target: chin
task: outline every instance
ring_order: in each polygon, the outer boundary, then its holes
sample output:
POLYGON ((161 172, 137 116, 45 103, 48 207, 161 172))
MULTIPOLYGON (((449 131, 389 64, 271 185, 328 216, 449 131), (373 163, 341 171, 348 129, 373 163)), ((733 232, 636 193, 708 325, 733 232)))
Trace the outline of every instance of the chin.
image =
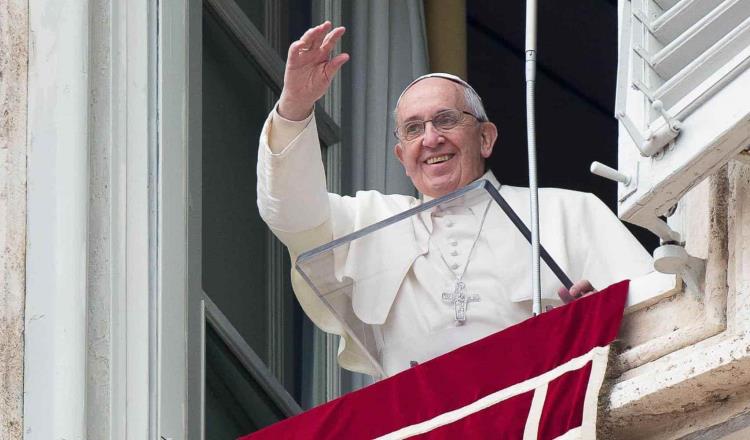
POLYGON ((444 174, 440 176, 434 176, 430 179, 421 179, 421 185, 414 185, 422 194, 435 198, 441 197, 454 191, 462 187, 461 178, 457 176, 454 169, 454 172, 444 174))
POLYGON ((431 196, 429 197, 438 198, 448 194, 458 189, 460 187, 457 185, 443 185, 430 187, 429 192, 422 192, 425 194, 431 196))

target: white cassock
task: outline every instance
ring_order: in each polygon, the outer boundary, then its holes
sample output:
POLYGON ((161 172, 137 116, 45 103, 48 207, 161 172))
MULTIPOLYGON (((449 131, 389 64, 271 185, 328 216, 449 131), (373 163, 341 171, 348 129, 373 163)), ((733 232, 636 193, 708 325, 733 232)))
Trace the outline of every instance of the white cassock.
MULTIPOLYGON (((351 295, 353 317, 364 325, 372 327, 374 338, 367 350, 375 355, 388 376, 409 368, 411 361, 420 363, 515 324, 531 316, 530 245, 495 203, 491 204, 475 247, 471 248, 485 212, 486 201, 470 207, 458 201, 445 209, 433 209, 398 225, 375 240, 357 242, 335 254, 335 277, 353 279, 351 295), (467 266, 463 279, 469 295, 479 295, 479 301, 469 303, 464 325, 457 324, 454 306, 443 300, 442 295, 467 266), (371 272, 373 267, 383 267, 382 274, 377 280, 358 281, 363 270, 371 272)), ((384 195, 375 191, 362 191, 351 197, 327 193, 314 115, 301 122, 284 121, 274 110, 267 120, 260 138, 257 172, 258 205, 261 216, 289 250, 293 262, 300 253, 409 209, 421 203, 417 198, 400 195, 384 195), (269 133, 273 124, 273 139, 269 148, 269 133)), ((645 274, 653 270, 651 257, 603 203, 591 194, 559 189, 541 189, 539 193, 541 243, 572 280, 589 279, 597 289, 621 280, 645 274)), ((341 322, 322 302, 297 272, 292 270, 292 282, 296 296, 308 316, 321 330, 342 335, 338 360, 343 368, 377 376, 377 370, 346 332, 341 322)), ((490 171, 481 177, 492 183, 524 222, 528 224, 528 189, 501 185, 490 171)), ((543 263, 542 293, 544 304, 560 304, 556 291, 562 284, 543 263)))

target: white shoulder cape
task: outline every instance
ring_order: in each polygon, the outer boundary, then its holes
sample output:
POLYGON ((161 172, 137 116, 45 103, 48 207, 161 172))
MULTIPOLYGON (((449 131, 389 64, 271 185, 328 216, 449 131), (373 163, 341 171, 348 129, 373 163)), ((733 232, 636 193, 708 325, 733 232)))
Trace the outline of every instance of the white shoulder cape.
MULTIPOLYGON (((375 191, 358 192, 354 198, 326 192, 324 172, 314 117, 302 132, 279 154, 272 154, 267 144, 270 116, 261 135, 258 159, 258 205, 261 216, 289 250, 293 262, 300 253, 395 215, 418 204, 417 198, 399 195, 384 195, 375 191)), ((587 279, 598 288, 652 271, 650 256, 603 203, 591 194, 558 189, 541 189, 540 194, 540 235, 542 244, 572 280, 587 279)), ((422 230, 411 222, 401 221, 387 234, 380 234, 377 240, 362 239, 336 251, 332 264, 338 281, 346 277, 356 280, 351 292, 352 313, 364 324, 377 325, 385 322, 403 280, 415 259, 427 251, 422 230), (371 271, 373 266, 383 267, 382 276, 372 279, 357 275, 364 269, 371 271)), ((530 276, 528 272, 530 245, 496 206, 487 217, 486 229, 494 235, 491 240, 499 245, 492 248, 498 261, 498 270, 508 272, 506 289, 512 291, 512 301, 530 301, 530 276)), ((343 368, 372 375, 378 373, 363 351, 346 332, 341 322, 296 271, 292 269, 292 282, 295 293, 304 311, 322 331, 342 335, 338 359, 343 368)), ((500 193, 528 225, 528 188, 502 186, 500 193)), ((557 300, 556 290, 561 284, 543 263, 542 284, 544 299, 557 300)), ((497 183, 490 172, 490 180, 497 183)))

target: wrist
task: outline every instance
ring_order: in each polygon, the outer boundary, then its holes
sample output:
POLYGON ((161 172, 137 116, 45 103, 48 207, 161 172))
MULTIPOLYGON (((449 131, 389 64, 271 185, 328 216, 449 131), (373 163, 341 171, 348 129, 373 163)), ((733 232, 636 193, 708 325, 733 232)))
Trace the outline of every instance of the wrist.
POLYGON ((284 98, 283 93, 277 105, 277 111, 279 115, 288 120, 293 121, 301 121, 307 119, 312 112, 315 104, 297 103, 284 98))

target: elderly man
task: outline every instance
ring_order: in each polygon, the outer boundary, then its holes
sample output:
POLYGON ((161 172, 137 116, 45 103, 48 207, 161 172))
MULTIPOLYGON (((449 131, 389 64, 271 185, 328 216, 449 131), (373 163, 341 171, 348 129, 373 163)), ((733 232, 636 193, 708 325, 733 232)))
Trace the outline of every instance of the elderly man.
MULTIPOLYGON (((258 164, 258 205, 262 217, 295 257, 301 252, 458 189, 480 178, 490 181, 523 218, 528 218, 528 189, 502 186, 485 164, 497 141, 497 127, 488 120, 479 97, 470 85, 453 75, 433 74, 418 78, 405 89, 395 109, 398 142, 393 150, 422 198, 383 194, 373 191, 360 192, 353 198, 327 193, 313 111, 314 103, 325 93, 333 77, 348 59, 347 53, 330 58, 331 50, 345 31, 327 22, 311 29, 289 47, 284 89, 261 134, 258 164)), ((530 317, 528 244, 494 204, 483 203, 478 206, 453 206, 448 210, 433 210, 414 219, 401 236, 383 236, 384 242, 361 249, 350 249, 343 257, 353 268, 388 264, 391 274, 375 285, 352 291, 353 314, 359 322, 373 329, 374 355, 388 376, 408 368, 412 362, 422 362, 530 317), (461 317, 442 297, 446 284, 466 286, 477 301, 472 303, 461 317)), ((540 192, 542 242, 566 272, 578 281, 569 292, 548 272, 541 281, 547 305, 558 292, 564 303, 593 290, 589 279, 599 286, 651 271, 650 257, 599 200, 589 194, 546 188, 540 192)), ((295 292, 305 312, 323 330, 343 335, 338 362, 346 368, 371 374, 378 372, 342 326, 294 271, 292 276, 295 292)), ((346 275, 357 282, 356 270, 346 275)))

